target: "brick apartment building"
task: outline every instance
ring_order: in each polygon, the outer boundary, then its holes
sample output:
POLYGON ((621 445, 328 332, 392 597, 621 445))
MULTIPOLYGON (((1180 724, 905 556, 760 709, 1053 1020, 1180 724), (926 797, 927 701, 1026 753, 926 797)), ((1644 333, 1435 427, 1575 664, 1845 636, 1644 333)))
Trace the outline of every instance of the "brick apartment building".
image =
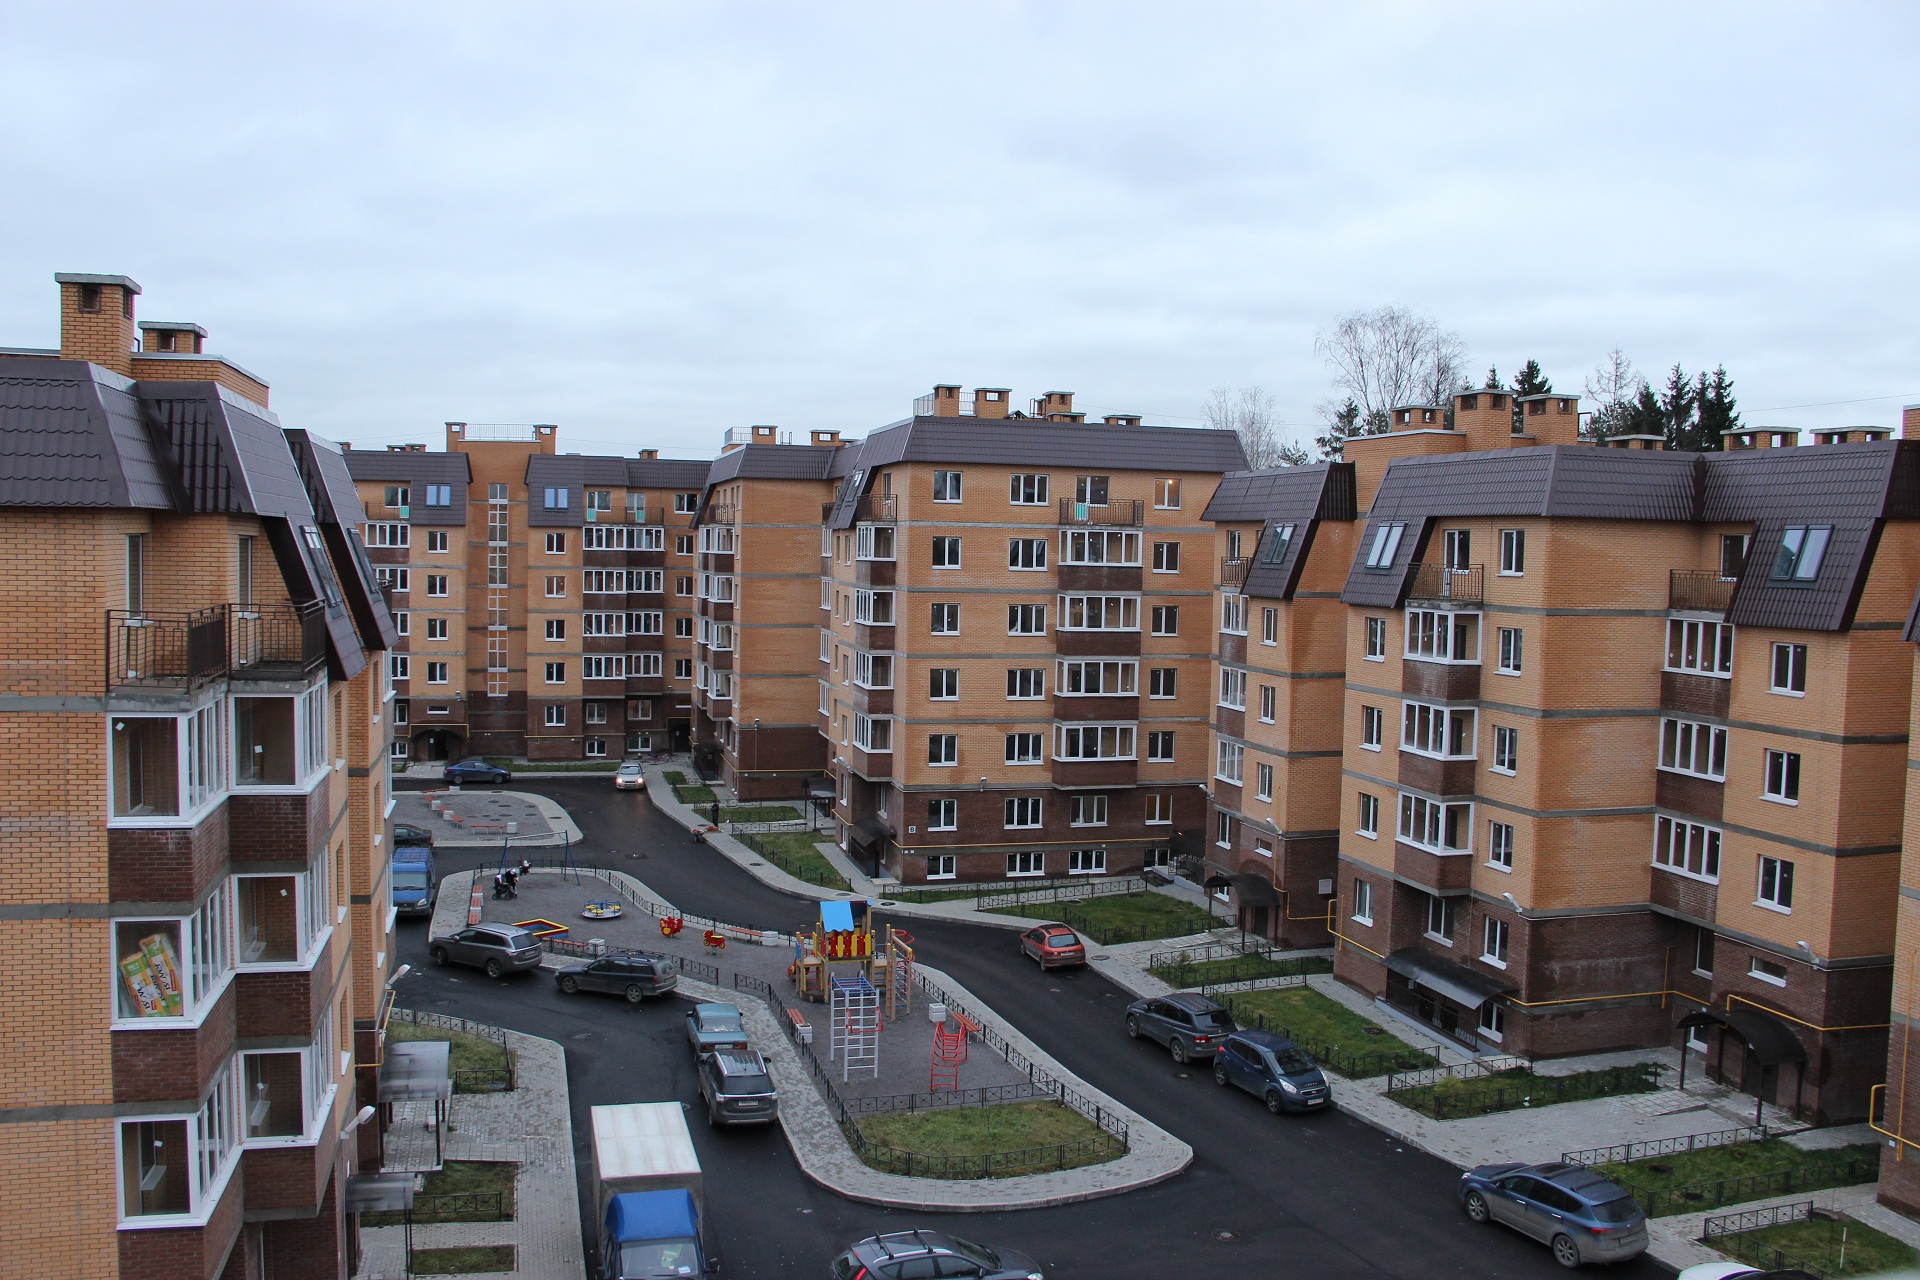
POLYGON ((1875 429, 1820 433, 1809 447, 1779 428, 1741 433, 1720 454, 1665 453, 1651 439, 1582 444, 1574 399, 1478 393, 1394 411, 1393 433, 1349 442, 1351 506, 1334 475, 1228 476, 1218 500, 1224 595, 1217 712, 1215 866, 1245 883, 1240 903, 1281 898, 1274 936, 1310 941, 1314 908, 1331 902, 1338 975, 1472 1046, 1542 1056, 1686 1042, 1716 1074, 1778 1103, 1833 1120, 1859 1119, 1884 1068, 1912 665, 1900 642, 1920 572, 1920 445, 1875 429), (1329 651, 1326 622, 1303 641, 1290 625, 1303 611, 1339 609, 1345 654, 1329 651), (1337 734, 1327 731, 1328 684, 1344 683, 1337 734), (1339 809, 1323 803, 1337 741, 1339 809))
POLYGON ((415 445, 346 452, 346 460, 368 514, 364 537, 376 571, 390 588, 400 635, 390 660, 396 700, 395 759, 446 760, 482 753, 541 760, 618 759, 626 750, 686 749, 692 737, 694 582, 693 516, 709 464, 662 460, 650 449, 633 458, 557 454, 558 427, 448 424, 443 452, 415 445))
POLYGON ((7 1071, 0 1073, 0 1163, 6 1167, 7 1254, 60 1274, 190 1280, 347 1276, 354 1239, 343 1206, 348 1175, 379 1163, 377 1126, 351 1127, 359 1106, 374 1097, 393 924, 386 868, 388 691, 382 674, 393 625, 357 538, 362 515, 338 448, 274 418, 265 382, 204 349, 205 331, 191 324, 135 324, 136 284, 121 276, 59 275, 60 345, 0 350, 0 544, 5 554, 0 783, 10 800, 3 838, 9 872, 0 935, 9 953, 34 958, 15 973, 7 1071))
POLYGON ((701 525, 734 550, 714 549, 711 609, 716 637, 699 655, 707 713, 730 780, 744 779, 747 794, 789 794, 825 766, 844 846, 904 882, 1114 874, 1167 863, 1182 838, 1196 842, 1206 817, 1208 683, 1212 650, 1212 530, 1201 517, 1222 474, 1245 463, 1233 433, 1147 426, 1130 414, 1089 424, 1061 391, 1014 412, 1008 390, 942 385, 916 403, 914 414, 853 443, 820 431, 807 446, 749 442, 716 461, 701 525))

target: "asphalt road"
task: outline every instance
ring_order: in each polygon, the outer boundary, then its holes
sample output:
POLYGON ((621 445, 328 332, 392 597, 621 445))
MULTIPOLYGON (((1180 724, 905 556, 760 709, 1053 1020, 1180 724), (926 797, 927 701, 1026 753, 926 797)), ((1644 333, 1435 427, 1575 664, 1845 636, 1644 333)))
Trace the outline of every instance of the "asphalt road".
MULTIPOLYGON (((831 1259, 857 1237, 926 1224, 1040 1258, 1049 1277, 1129 1278, 1217 1272, 1314 1280, 1540 1277, 1560 1273, 1543 1246, 1503 1228, 1470 1225, 1454 1198, 1457 1170, 1343 1114, 1275 1118, 1244 1092, 1216 1088, 1202 1071, 1185 1076, 1160 1047, 1126 1039, 1120 1025, 1126 994, 1093 972, 1041 974, 1019 955, 1009 931, 922 919, 911 922, 919 958, 950 973, 1080 1076, 1192 1144, 1197 1156, 1187 1172, 1156 1187, 1079 1205, 1012 1213, 944 1215, 902 1213, 844 1201, 805 1179, 773 1128, 716 1133, 697 1121, 690 1126, 706 1173, 707 1206, 725 1278, 824 1280, 831 1259)), ((425 955, 425 924, 402 924, 401 957, 415 968, 398 986, 401 1004, 509 1027, 565 1045, 583 1205, 590 1173, 588 1108, 595 1104, 674 1098, 695 1104, 698 1094, 677 1000, 633 1008, 611 997, 562 997, 545 974, 492 982, 474 970, 435 970, 425 955)), ((756 927, 788 929, 812 916, 811 904, 768 888, 667 820, 642 795, 615 793, 605 779, 528 779, 516 786, 551 796, 569 809, 585 836, 581 859, 625 869, 686 910, 756 927)), ((1603 1272, 1619 1280, 1672 1274, 1643 1258, 1603 1272)), ((495 859, 454 853, 442 858, 442 870, 462 870, 495 859)))

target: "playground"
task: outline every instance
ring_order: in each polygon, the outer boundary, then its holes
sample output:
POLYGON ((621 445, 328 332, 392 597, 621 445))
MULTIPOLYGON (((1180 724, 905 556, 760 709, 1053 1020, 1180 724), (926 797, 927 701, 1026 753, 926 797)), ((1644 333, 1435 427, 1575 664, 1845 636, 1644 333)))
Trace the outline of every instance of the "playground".
MULTIPOLYGON (((792 1034, 808 1043, 842 1098, 855 1107, 859 1098, 963 1092, 990 1099, 996 1089, 1028 1082, 1026 1075, 982 1043, 969 1024, 954 1014, 935 1024, 925 994, 914 985, 912 940, 908 921, 889 922, 866 902, 796 903, 795 917, 783 935, 765 935, 738 928, 711 930, 693 922, 657 918, 619 898, 603 880, 561 869, 540 869, 520 878, 517 899, 494 899, 489 871, 478 878, 484 920, 522 924, 544 937, 574 945, 602 941, 609 952, 636 950, 684 958, 690 973, 731 989, 735 973, 768 982, 796 1020, 792 1034), (701 964, 713 966, 715 975, 701 973, 701 964)), ((608 1000, 610 1016, 620 1007, 614 997, 582 995, 581 1000, 608 1000)), ((676 1000, 663 1007, 675 1017, 682 1007, 676 1000)), ((759 998, 742 991, 742 1002, 759 998)), ((551 981, 543 972, 532 980, 551 981)))

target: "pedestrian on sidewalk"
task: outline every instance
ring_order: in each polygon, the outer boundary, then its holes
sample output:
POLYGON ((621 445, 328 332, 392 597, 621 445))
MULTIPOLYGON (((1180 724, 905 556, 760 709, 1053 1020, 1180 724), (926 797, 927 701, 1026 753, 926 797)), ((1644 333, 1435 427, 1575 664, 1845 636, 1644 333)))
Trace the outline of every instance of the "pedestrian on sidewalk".
POLYGON ((717 829, 721 826, 721 810, 717 798, 711 802, 710 809, 711 825, 717 829))

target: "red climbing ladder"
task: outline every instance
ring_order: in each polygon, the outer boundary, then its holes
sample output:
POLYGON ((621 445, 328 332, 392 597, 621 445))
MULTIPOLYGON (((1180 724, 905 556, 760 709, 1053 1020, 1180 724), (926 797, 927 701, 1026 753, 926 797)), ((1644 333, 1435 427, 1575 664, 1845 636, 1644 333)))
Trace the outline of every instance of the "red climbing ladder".
POLYGON ((956 1029, 948 1030, 948 1022, 935 1024, 931 1060, 929 1092, 936 1092, 943 1088, 957 1091, 959 1087, 959 1067, 968 1060, 969 1038, 978 1031, 978 1027, 963 1015, 955 1014, 950 1016, 957 1025, 956 1029))

